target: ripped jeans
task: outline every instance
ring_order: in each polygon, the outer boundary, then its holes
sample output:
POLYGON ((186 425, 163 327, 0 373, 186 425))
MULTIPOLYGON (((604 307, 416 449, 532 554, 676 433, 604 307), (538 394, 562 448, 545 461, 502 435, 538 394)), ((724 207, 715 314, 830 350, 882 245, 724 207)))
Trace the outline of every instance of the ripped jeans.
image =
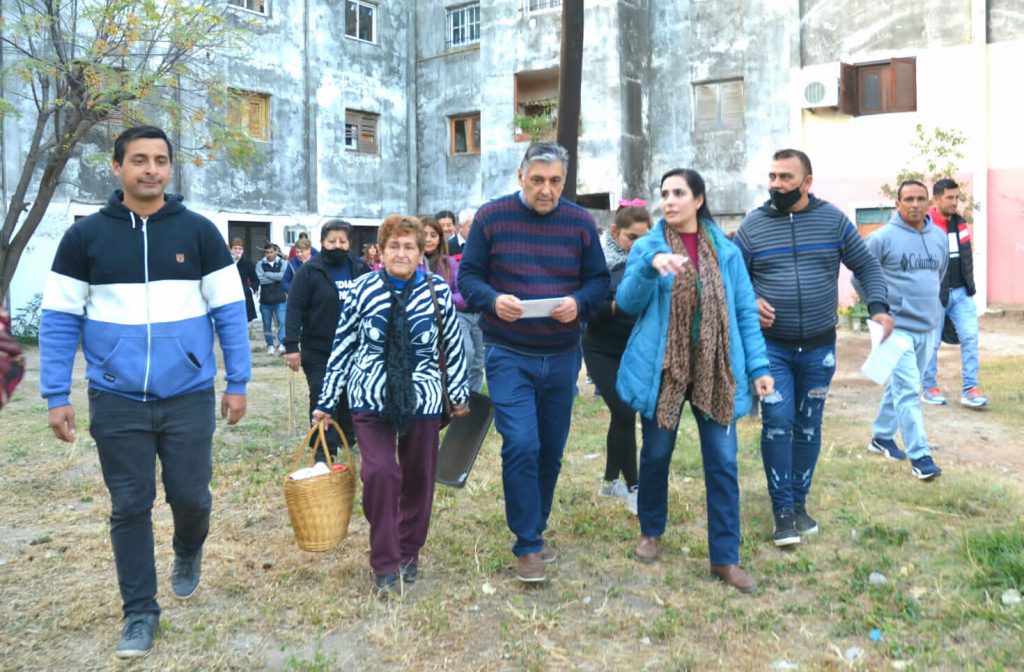
POLYGON ((808 349, 786 347, 771 341, 767 341, 771 373, 774 379, 775 392, 761 401, 762 423, 761 450, 773 512, 778 513, 805 504, 820 451, 822 418, 829 386, 835 371, 835 343, 808 349))

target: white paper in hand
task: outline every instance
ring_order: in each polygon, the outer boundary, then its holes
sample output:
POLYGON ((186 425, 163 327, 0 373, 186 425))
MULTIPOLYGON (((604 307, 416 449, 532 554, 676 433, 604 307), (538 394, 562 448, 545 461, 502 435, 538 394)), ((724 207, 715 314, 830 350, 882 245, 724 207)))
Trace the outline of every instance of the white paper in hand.
POLYGON ((524 309, 521 318, 536 318, 549 317, 551 312, 556 308, 563 303, 566 297, 559 297, 546 299, 526 300, 520 301, 520 306, 524 309))
POLYGON ((912 343, 898 333, 893 333, 882 343, 883 327, 876 322, 868 319, 867 323, 872 346, 872 350, 861 368, 861 373, 877 384, 884 385, 902 355, 912 347, 912 343))

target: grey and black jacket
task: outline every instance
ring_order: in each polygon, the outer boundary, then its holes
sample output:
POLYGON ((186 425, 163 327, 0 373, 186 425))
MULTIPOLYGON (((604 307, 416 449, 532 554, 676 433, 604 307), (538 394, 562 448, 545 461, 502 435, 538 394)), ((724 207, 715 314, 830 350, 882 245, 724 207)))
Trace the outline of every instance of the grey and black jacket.
POLYGON ((775 209, 769 202, 746 215, 734 239, 743 254, 756 295, 771 304, 776 311, 773 326, 764 330, 766 339, 791 347, 814 347, 834 342, 838 305, 838 278, 840 261, 852 270, 866 293, 865 301, 871 314, 889 311, 885 281, 877 259, 868 251, 855 226, 837 207, 811 194, 808 206, 797 212, 783 212, 775 209))

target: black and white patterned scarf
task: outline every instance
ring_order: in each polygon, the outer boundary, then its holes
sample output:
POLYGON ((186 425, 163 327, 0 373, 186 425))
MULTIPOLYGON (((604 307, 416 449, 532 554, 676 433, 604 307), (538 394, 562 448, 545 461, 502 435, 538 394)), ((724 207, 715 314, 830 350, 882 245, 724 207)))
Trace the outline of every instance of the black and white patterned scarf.
POLYGON ((380 275, 392 298, 383 351, 386 370, 386 393, 381 418, 396 429, 400 437, 409 431, 416 407, 415 391, 413 381, 414 358, 411 343, 410 327, 407 312, 408 303, 416 279, 415 275, 407 281, 401 292, 395 289, 390 275, 382 269, 380 275))

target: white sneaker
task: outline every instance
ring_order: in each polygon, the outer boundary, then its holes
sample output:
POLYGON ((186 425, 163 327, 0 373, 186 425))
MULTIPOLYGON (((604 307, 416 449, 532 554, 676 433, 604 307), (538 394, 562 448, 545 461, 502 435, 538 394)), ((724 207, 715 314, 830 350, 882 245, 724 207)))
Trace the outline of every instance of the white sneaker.
POLYGON ((637 504, 638 486, 634 486, 628 489, 628 494, 625 501, 626 507, 634 516, 638 514, 637 504))
POLYGON ((277 349, 277 354, 280 355, 284 355, 286 351, 284 344, 280 344, 277 349))
POLYGON ((275 355, 275 349, 273 345, 267 346, 267 350, 266 354, 271 356, 275 355))

